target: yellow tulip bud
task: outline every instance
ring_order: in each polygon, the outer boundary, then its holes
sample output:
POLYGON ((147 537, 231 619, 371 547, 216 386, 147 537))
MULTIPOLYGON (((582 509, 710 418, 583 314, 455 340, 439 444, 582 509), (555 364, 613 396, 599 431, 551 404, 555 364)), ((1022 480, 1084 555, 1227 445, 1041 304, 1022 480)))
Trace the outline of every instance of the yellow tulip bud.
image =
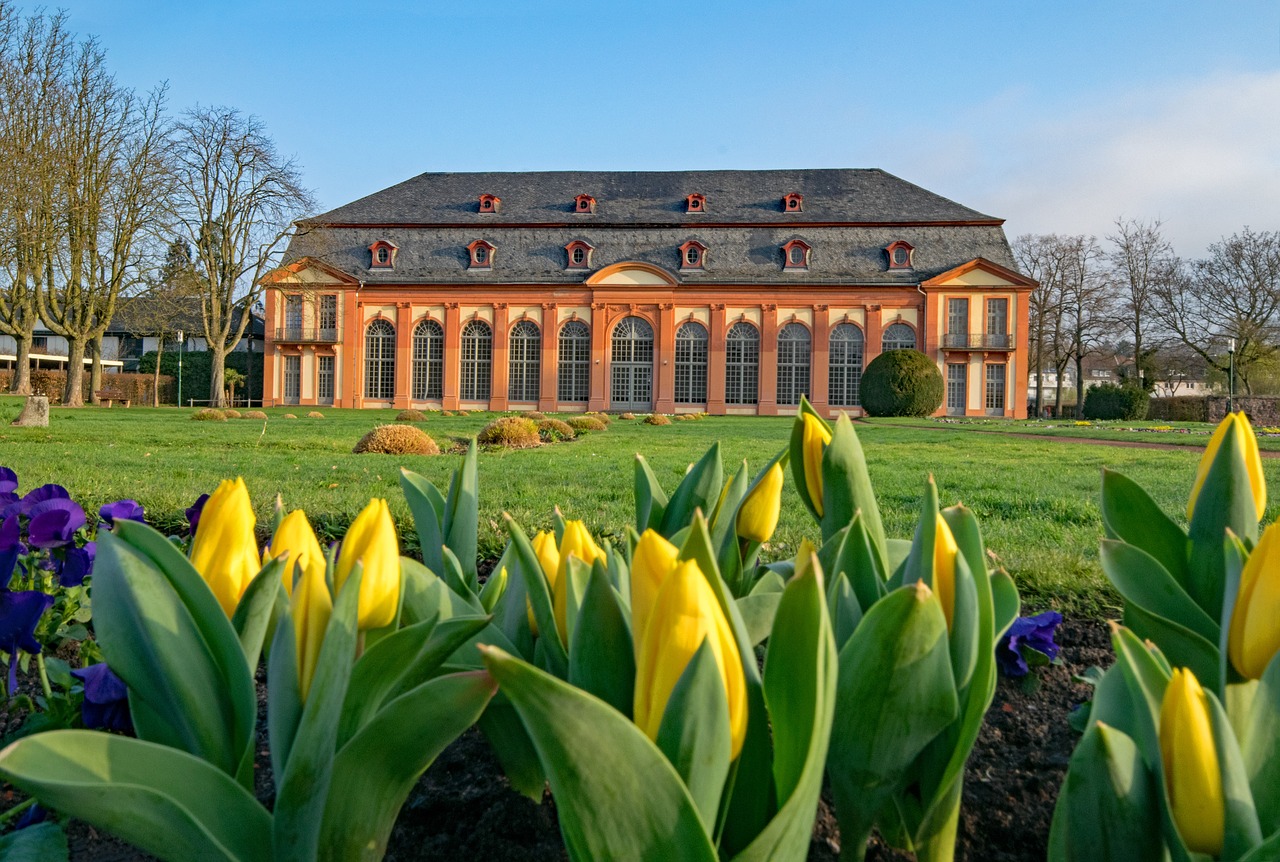
POLYGON ((298 679, 301 700, 305 703, 318 662, 319 655, 327 627, 332 614, 332 600, 325 579, 325 566, 303 564, 298 582, 298 588, 292 598, 292 612, 295 636, 298 679))
POLYGON ((566 522, 559 550, 558 570, 553 585, 554 611, 556 625, 562 640, 567 644, 568 640, 567 627, 567 587, 568 579, 567 570, 569 557, 577 557, 589 566, 599 559, 604 559, 604 553, 593 540, 583 521, 576 520, 566 522))
POLYGON ((631 574, 631 604, 633 639, 637 652, 660 588, 677 564, 679 550, 653 529, 647 529, 641 536, 632 555, 631 574))
POLYGON ((240 598, 262 566, 254 531, 256 522, 247 488, 241 478, 223 481, 205 503, 190 550, 191 563, 206 581, 228 617, 232 616, 240 598))
POLYGON ((731 629, 708 582, 694 561, 685 561, 678 564, 661 585, 641 640, 637 660, 634 712, 635 723, 651 739, 656 739, 668 701, 679 679, 704 641, 709 645, 726 692, 730 726, 731 757, 737 759, 746 733, 747 707, 745 680, 739 651, 731 629))
POLYGON ((1280 650, 1280 522, 1276 522, 1266 529, 1247 560, 1243 570, 1228 633, 1228 655, 1233 666, 1242 676, 1252 679, 1260 678, 1272 659, 1280 650))
POLYGON ((334 574, 335 590, 339 592, 357 562, 363 564, 363 573, 358 602, 358 629, 363 631, 385 627, 393 622, 399 602, 401 581, 398 540, 386 500, 374 499, 368 504, 351 524, 341 544, 334 574))
POLYGON ((283 584, 288 595, 292 597, 295 574, 317 565, 323 578, 326 563, 324 553, 303 511, 299 509, 289 513, 280 523, 263 558, 264 563, 288 553, 282 574, 283 584))
POLYGON ((1179 668, 1174 671, 1163 697, 1159 723, 1159 744, 1172 816, 1179 833, 1189 849, 1217 857, 1223 849, 1225 807, 1220 769, 1207 698, 1196 678, 1189 670, 1179 668))
POLYGON ((1229 413, 1216 428, 1202 456, 1188 501, 1187 512, 1188 521, 1192 518, 1197 498, 1222 443, 1228 433, 1235 435, 1238 447, 1242 451, 1249 478, 1258 520, 1262 519, 1266 506, 1266 484, 1256 437, 1244 412, 1229 413))
POLYGON ((779 463, 774 463, 743 502, 739 510, 736 523, 736 533, 746 540, 764 543, 771 537, 777 526, 780 514, 783 482, 783 472, 779 463))
MULTIPOLYGON (((548 531, 539 531, 531 541, 532 548, 539 561, 543 574, 552 590, 553 594, 559 566, 559 553, 555 541, 554 534, 548 531)), ((528 623, 533 635, 537 636, 539 631, 530 600, 526 597, 528 623)))
POLYGON ((933 588, 942 606, 948 630, 952 629, 954 612, 955 594, 955 574, 958 546, 950 529, 940 512, 936 517, 936 529, 934 547, 933 588))
POLYGON ((804 459, 803 468, 810 501, 819 518, 824 514, 823 493, 822 460, 825 447, 831 443, 832 435, 817 417, 806 412, 801 414, 802 428, 802 448, 804 459))

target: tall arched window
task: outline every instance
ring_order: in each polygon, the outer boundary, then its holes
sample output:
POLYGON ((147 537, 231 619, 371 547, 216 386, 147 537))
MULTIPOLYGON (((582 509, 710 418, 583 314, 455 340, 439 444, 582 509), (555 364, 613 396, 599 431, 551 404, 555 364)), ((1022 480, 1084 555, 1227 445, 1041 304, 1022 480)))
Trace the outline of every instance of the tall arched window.
POLYGON ((828 401, 831 406, 860 406, 860 385, 864 356, 864 335, 856 325, 849 323, 840 323, 832 329, 829 344, 829 366, 828 401))
POLYGON ((443 347, 444 335, 442 326, 436 321, 424 319, 415 328, 413 334, 412 398, 416 400, 441 399, 443 392, 443 347))
POLYGON ((610 403, 613 408, 627 410, 652 410, 653 390, 654 331, 650 323, 640 317, 625 317, 614 327, 611 340, 610 369, 611 382, 610 403))
POLYGON ((366 327, 365 342, 365 397, 374 400, 392 400, 394 396, 395 370, 395 329, 391 323, 382 319, 375 319, 366 327))
POLYGON ((915 349, 917 345, 915 331, 908 324, 897 322, 887 327, 882 333, 882 351, 905 349, 915 349))
POLYGON ((512 401, 537 401, 540 395, 540 356, 541 342, 539 326, 528 320, 521 320, 512 327, 509 339, 509 371, 508 398, 512 401))
POLYGON ((464 326, 461 333, 461 373, 460 394, 462 400, 473 401, 484 401, 489 399, 491 390, 492 332, 487 323, 478 319, 473 319, 464 326))
POLYGON ((589 327, 583 322, 578 320, 571 320, 562 327, 559 334, 558 369, 558 400, 562 402, 585 402, 589 401, 591 348, 589 327))
POLYGON ((726 404, 756 404, 758 400, 759 353, 759 334, 757 329, 749 323, 743 321, 734 324, 729 330, 726 337, 726 404))
POLYGON ((675 363, 675 402, 687 404, 705 404, 707 399, 708 334, 706 329, 697 322, 689 321, 682 325, 676 332, 675 363))
POLYGON ((810 331, 801 323, 791 322, 782 327, 778 334, 777 355, 777 403, 781 405, 792 405, 799 404, 801 395, 808 395, 810 391, 810 331))

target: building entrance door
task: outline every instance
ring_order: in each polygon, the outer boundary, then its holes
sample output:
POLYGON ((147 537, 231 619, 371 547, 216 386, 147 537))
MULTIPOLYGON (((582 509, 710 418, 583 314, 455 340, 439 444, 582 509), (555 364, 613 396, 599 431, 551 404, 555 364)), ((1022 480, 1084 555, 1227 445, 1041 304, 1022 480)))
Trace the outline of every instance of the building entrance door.
POLYGON ((652 326, 642 318, 628 317, 618 323, 612 334, 610 409, 617 410, 649 412, 653 405, 653 372, 654 336, 652 326))
POLYGON ((964 416, 966 412, 967 398, 967 377, 968 365, 963 363, 948 363, 947 368, 946 395, 946 414, 954 416, 964 416))

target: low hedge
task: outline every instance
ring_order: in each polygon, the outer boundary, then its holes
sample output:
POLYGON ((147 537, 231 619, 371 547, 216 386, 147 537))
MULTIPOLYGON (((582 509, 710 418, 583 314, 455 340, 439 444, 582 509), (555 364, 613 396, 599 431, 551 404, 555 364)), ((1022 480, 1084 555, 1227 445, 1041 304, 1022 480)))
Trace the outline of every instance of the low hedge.
MULTIPOLYGON (((208 350, 182 353, 182 399, 185 404, 193 398, 197 403, 209 401, 212 364, 212 355, 208 350)), ((227 355, 223 368, 239 370, 247 379, 247 395, 245 385, 237 386, 235 394, 237 401, 246 398, 260 402, 262 395, 263 367, 263 353, 234 352, 227 355)), ((161 373, 176 379, 178 371, 178 352, 166 350, 161 357, 161 373)), ((139 362, 139 372, 149 375, 155 368, 155 351, 150 351, 142 356, 139 362)), ((174 403, 177 394, 176 387, 162 403, 174 403)))
POLYGON ((1148 393, 1138 386, 1130 385, 1101 384, 1086 390, 1083 412, 1084 418, 1090 420, 1141 420, 1147 416, 1150 400, 1148 393))
POLYGON ((1146 418, 1154 420, 1180 422, 1209 422, 1209 399, 1204 396, 1177 396, 1173 397, 1155 398, 1150 400, 1146 418))
MULTIPOLYGON (((110 372, 104 371, 102 378, 102 389, 116 394, 117 400, 130 400, 133 406, 150 406, 155 385, 154 374, 110 372)), ((48 397, 51 405, 60 404, 66 385, 66 372, 62 370, 32 369, 31 374, 32 394, 48 397)), ((174 396, 174 380, 163 373, 160 377, 160 403, 172 403, 174 396)), ((0 370, 0 391, 7 392, 11 386, 13 370, 0 370)), ((85 403, 89 402, 91 398, 89 371, 84 371, 82 381, 85 403)))
POLYGON ((870 416, 928 416, 936 412, 943 402, 944 382, 936 363, 923 353, 915 350, 892 350, 880 354, 868 364, 861 379, 861 400, 864 408, 870 416))

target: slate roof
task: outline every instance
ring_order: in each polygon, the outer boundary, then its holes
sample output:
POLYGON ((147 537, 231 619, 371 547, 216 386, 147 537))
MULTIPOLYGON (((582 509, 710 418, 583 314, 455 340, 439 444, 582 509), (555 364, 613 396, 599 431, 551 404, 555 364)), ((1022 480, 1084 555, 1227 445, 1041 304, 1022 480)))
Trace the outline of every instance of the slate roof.
POLYGON ((839 170, 628 172, 428 173, 310 219, 301 225, 286 254, 286 262, 306 256, 317 259, 367 284, 579 284, 593 272, 619 261, 641 261, 665 268, 684 284, 858 284, 913 285, 981 256, 1016 271, 1000 219, 975 211, 877 169, 839 170), (808 271, 784 270, 781 246, 792 239, 802 239, 812 247, 808 271), (696 239, 708 248, 705 271, 680 270, 679 245, 696 239), (896 240, 905 240, 915 248, 911 270, 889 270, 885 247, 896 240), (590 270, 567 268, 566 243, 583 239, 595 248, 590 270), (469 268, 468 243, 483 239, 496 246, 492 268, 469 268), (399 247, 394 268, 372 268, 369 247, 380 239, 399 247), (595 214, 576 214, 573 199, 582 192, 597 198, 595 214), (782 198, 791 191, 804 194, 803 213, 783 212, 782 198), (696 191, 707 196, 705 213, 685 213, 686 196, 696 191), (479 197, 486 192, 502 198, 499 213, 479 213, 479 197))

